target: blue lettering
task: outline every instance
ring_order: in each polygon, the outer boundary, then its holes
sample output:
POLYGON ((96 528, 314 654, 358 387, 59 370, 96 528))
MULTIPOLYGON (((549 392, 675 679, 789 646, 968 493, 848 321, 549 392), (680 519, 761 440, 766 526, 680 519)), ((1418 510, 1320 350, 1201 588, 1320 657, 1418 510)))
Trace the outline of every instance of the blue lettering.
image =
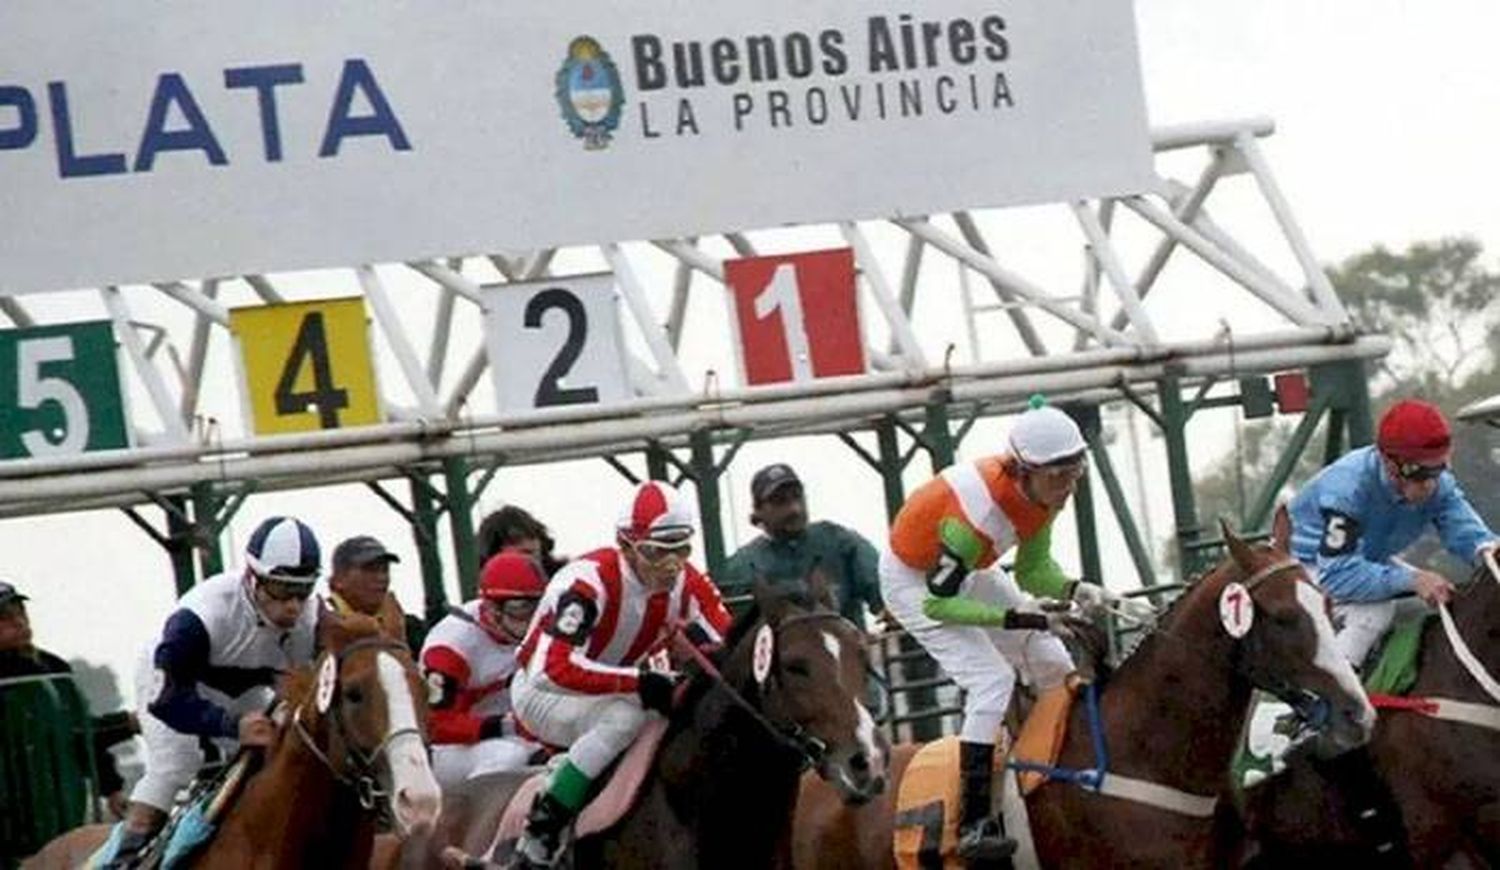
POLYGON ((274 87, 285 84, 299 84, 304 81, 301 64, 283 64, 266 66, 225 69, 224 79, 226 88, 254 88, 257 92, 266 159, 270 162, 280 162, 283 155, 274 87))
POLYGON ((202 151, 212 165, 227 165, 228 159, 181 75, 176 73, 164 73, 159 77, 134 167, 136 172, 147 172, 153 168, 157 154, 162 152, 196 150, 202 151), (168 112, 175 104, 187 124, 186 129, 168 131, 165 127, 168 112))
POLYGON ((65 82, 56 81, 48 83, 49 104, 54 130, 60 176, 67 178, 126 173, 126 161, 123 153, 104 153, 92 155, 78 155, 75 149, 65 82))
POLYGON ((30 146, 35 140, 38 130, 36 110, 34 101, 29 91, 19 86, 2 86, 0 90, 0 108, 12 107, 16 110, 17 122, 15 127, 8 129, 0 129, 0 150, 22 149, 30 146))
POLYGON ((365 62, 358 59, 346 60, 334 100, 325 134, 319 152, 320 157, 337 156, 342 139, 353 136, 385 136, 396 151, 411 151, 410 144, 399 122, 365 62), (351 116, 352 104, 356 89, 363 93, 372 110, 372 114, 361 116, 351 116))

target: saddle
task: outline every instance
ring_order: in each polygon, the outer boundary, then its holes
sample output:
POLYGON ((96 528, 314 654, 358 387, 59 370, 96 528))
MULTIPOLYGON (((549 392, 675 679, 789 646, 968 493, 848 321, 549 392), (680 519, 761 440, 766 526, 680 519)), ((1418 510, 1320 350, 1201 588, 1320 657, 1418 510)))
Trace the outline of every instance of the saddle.
MULTIPOLYGON (((960 754, 958 737, 949 736, 925 744, 913 758, 902 777, 896 797, 893 846, 898 867, 904 870, 942 868, 946 870, 965 870, 965 862, 956 855, 960 802, 960 754)), ((996 775, 1003 775, 1009 758, 1049 765, 1056 764, 1066 734, 1072 703, 1080 684, 1076 677, 1039 695, 1009 752, 996 751, 993 769, 996 775)), ((1026 796, 1047 780, 1045 774, 1026 770, 1019 775, 1021 794, 1026 796)), ((1005 743, 1003 730, 996 743, 1003 751, 1005 743)))
MULTIPOLYGON (((212 839, 220 821, 239 794, 243 785, 259 762, 259 753, 241 752, 231 763, 219 770, 216 775, 195 781, 185 801, 177 805, 162 828, 141 850, 134 866, 138 870, 172 870, 181 866, 212 839)), ((108 842, 88 860, 85 866, 94 867, 98 864, 97 858, 111 846, 108 842)), ((118 835, 118 829, 111 833, 111 841, 118 835)))
POLYGON ((1432 614, 1418 614, 1399 622, 1389 633, 1378 650, 1365 682, 1366 691, 1371 695, 1404 696, 1416 682, 1422 645, 1422 636, 1428 621, 1435 618, 1432 614))
MULTIPOLYGON (((660 717, 650 717, 634 741, 614 767, 606 773, 603 786, 583 809, 574 825, 574 838, 597 834, 616 825, 635 802, 667 729, 667 721, 660 717)), ((545 772, 530 777, 516 792, 503 811, 495 839, 490 848, 491 860, 503 862, 524 830, 528 813, 536 795, 545 788, 549 774, 545 772)))

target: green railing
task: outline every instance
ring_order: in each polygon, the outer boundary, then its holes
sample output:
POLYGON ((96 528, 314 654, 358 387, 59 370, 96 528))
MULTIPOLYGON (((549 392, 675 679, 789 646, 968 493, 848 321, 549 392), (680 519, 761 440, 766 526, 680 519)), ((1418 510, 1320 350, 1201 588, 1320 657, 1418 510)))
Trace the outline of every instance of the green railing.
POLYGON ((93 819, 98 780, 91 751, 93 736, 87 704, 69 673, 0 679, 0 867, 12 866, 21 858, 34 852, 56 835, 93 819))

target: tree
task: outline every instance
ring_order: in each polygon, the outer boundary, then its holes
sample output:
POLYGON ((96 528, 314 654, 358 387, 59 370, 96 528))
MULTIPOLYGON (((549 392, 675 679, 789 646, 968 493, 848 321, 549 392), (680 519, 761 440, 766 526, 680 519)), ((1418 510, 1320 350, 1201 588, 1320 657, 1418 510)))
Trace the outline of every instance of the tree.
MULTIPOLYGON (((1421 396, 1452 414, 1465 404, 1500 392, 1500 304, 1500 272, 1482 266, 1483 247, 1475 240, 1459 238, 1415 243, 1399 254, 1378 246, 1328 270, 1329 278, 1351 316, 1365 331, 1388 334, 1394 343, 1390 355, 1372 364, 1371 400, 1376 413, 1399 397, 1421 396)), ((1289 421, 1258 421, 1241 426, 1237 448, 1218 459, 1194 484, 1201 518, 1243 517, 1244 499, 1253 498, 1286 448, 1295 424, 1289 421)), ((1459 425, 1453 467, 1477 510, 1493 525, 1500 522, 1500 489, 1478 484, 1493 477, 1500 459, 1500 429, 1459 425)), ((1322 459, 1323 434, 1321 425, 1289 481, 1292 488, 1314 475, 1322 459)))

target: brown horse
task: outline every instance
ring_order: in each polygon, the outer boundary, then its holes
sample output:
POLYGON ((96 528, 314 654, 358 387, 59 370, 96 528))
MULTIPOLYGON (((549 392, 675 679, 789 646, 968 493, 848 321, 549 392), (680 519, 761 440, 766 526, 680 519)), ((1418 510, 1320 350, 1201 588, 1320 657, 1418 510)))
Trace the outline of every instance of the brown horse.
MULTIPOLYGON (((1053 779, 1028 796, 1026 804, 1038 857, 1044 866, 1117 867, 1219 867, 1224 857, 1216 851, 1215 807, 1254 687, 1274 692, 1324 727, 1316 741, 1321 752, 1334 753, 1366 742, 1375 716, 1351 668, 1336 654, 1325 599, 1300 565, 1279 549, 1249 546, 1224 529, 1231 556, 1186 592, 1116 672, 1098 698, 1098 716, 1108 765, 1101 792, 1053 779), (1221 598, 1252 615, 1231 620, 1221 616, 1221 598), (1231 626, 1249 629, 1236 638, 1231 626)), ((803 794, 808 806, 800 807, 796 854, 798 868, 892 868, 892 800, 882 800, 867 807, 830 814, 810 786, 803 794)), ((1099 766, 1086 702, 1075 703, 1058 765, 1077 771, 1099 766)), ((892 767, 908 756, 897 747, 892 767)))
MULTIPOLYGON (((734 623, 713 673, 701 670, 686 688, 636 802, 613 828, 574 843, 570 866, 581 868, 763 868, 790 866, 790 830, 800 774, 809 767, 830 783, 843 802, 862 803, 882 791, 886 750, 864 701, 868 660, 862 632, 840 616, 825 600, 759 588, 755 605, 734 623), (753 661, 758 638, 771 637, 769 669, 757 680, 753 661)), ((441 837, 470 854, 484 854, 492 841, 498 817, 522 775, 498 774, 473 779, 446 795, 441 837)), ((439 864, 433 844, 419 850, 413 840, 403 861, 409 864, 439 864)))
MULTIPOLYGON (((387 800, 397 828, 404 833, 430 829, 439 814, 440 795, 430 770, 423 735, 427 694, 405 645, 386 639, 374 618, 350 615, 330 625, 325 636, 329 648, 314 666, 291 673, 282 684, 286 714, 277 716, 280 730, 259 771, 246 780, 241 795, 227 809, 214 836, 192 859, 196 867, 368 867, 375 830, 374 807, 387 800)), ((27 868, 77 868, 105 841, 111 826, 97 825, 76 829, 59 837, 26 863, 27 868)))
MULTIPOLYGON (((1489 677, 1475 676, 1463 662, 1441 621, 1433 620, 1423 630, 1418 677, 1407 697, 1438 702, 1436 706, 1409 710, 1383 709, 1369 751, 1401 810, 1412 860, 1416 866, 1438 866, 1460 854, 1479 857, 1492 866, 1500 866, 1500 702, 1480 684, 1489 677), (1447 721, 1439 717, 1457 701, 1457 713, 1478 721, 1447 721)), ((1245 823, 1265 862, 1277 866, 1308 866, 1313 862, 1368 857, 1367 848, 1348 817, 1342 791, 1309 760, 1292 758, 1286 772, 1248 791, 1245 823)), ((1500 577, 1489 566, 1481 566, 1451 604, 1452 627, 1482 674, 1500 674, 1500 577)))

